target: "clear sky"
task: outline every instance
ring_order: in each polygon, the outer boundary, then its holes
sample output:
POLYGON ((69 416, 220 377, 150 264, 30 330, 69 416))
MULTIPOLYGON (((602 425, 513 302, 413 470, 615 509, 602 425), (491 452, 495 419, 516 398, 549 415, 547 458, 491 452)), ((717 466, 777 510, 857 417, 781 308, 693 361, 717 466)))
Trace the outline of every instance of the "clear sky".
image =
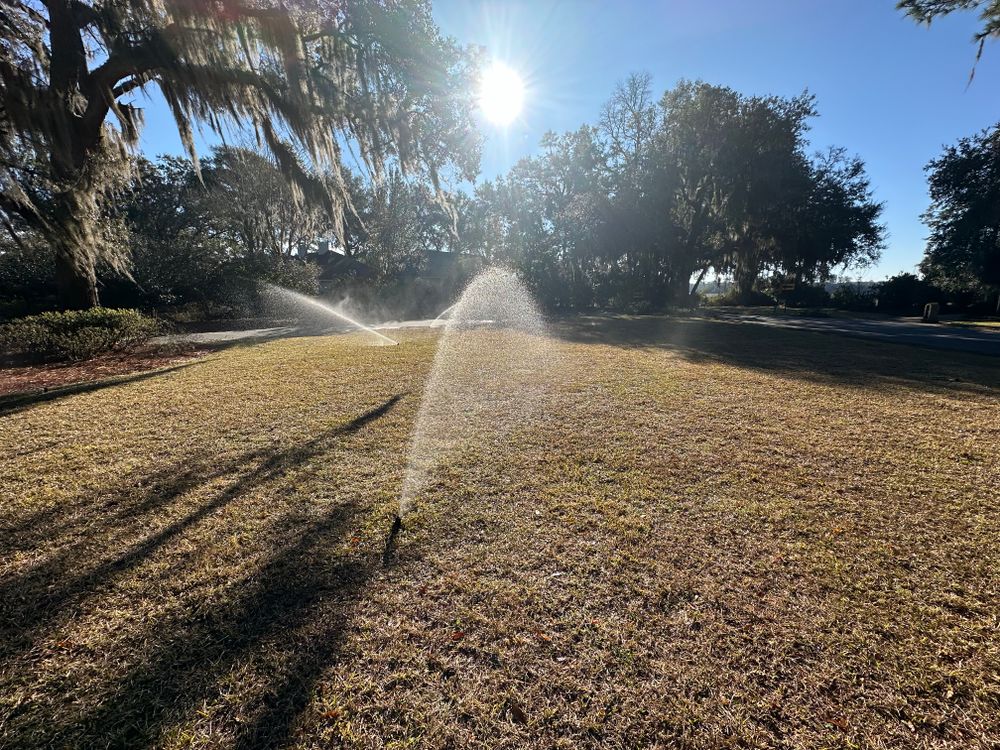
MULTIPOLYGON (((533 154, 544 131, 563 131, 596 122, 601 106, 618 81, 634 70, 652 73, 657 95, 683 77, 726 85, 747 94, 795 95, 806 89, 817 96, 819 114, 809 135, 815 149, 839 145, 865 159, 878 199, 885 202, 884 218, 889 230, 888 247, 879 266, 863 274, 868 279, 913 269, 921 257, 926 231, 919 218, 928 201, 923 166, 946 145, 1000 121, 1000 45, 988 45, 971 86, 966 87, 976 54, 971 38, 977 27, 974 14, 964 13, 938 20, 929 28, 918 26, 895 10, 893 0, 609 0, 533 0, 529 2, 477 2, 473 0, 436 0, 433 11, 442 31, 464 43, 486 46, 492 56, 520 72, 528 88, 523 115, 505 130, 482 122, 487 139, 481 173, 486 179, 503 172, 523 156, 533 154)), ((161 102, 148 101, 143 147, 148 154, 180 153, 180 143, 161 102)))

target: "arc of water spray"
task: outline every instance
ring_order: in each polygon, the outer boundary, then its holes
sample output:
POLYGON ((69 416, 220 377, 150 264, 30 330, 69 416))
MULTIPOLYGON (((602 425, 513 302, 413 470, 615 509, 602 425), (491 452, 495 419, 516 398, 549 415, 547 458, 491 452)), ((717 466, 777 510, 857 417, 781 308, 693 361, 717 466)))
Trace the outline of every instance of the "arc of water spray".
POLYGON ((448 322, 444 320, 445 316, 447 315, 458 306, 457 302, 443 310, 431 323, 431 326, 434 327, 441 323, 445 323, 448 322))
POLYGON ((267 282, 264 286, 271 292, 285 296, 300 303, 308 305, 328 315, 336 317, 357 328, 373 335, 379 339, 381 345, 398 345, 397 341, 362 323, 340 312, 328 305, 308 296, 267 282))
POLYGON ((441 337, 420 405, 408 454, 408 461, 400 496, 398 511, 387 539, 383 562, 390 563, 396 538, 403 528, 403 522, 436 468, 460 453, 468 440, 481 436, 497 439, 522 422, 534 408, 538 376, 550 358, 546 326, 531 294, 515 273, 501 268, 488 268, 472 280, 457 302, 439 315, 438 320, 451 313, 441 337))

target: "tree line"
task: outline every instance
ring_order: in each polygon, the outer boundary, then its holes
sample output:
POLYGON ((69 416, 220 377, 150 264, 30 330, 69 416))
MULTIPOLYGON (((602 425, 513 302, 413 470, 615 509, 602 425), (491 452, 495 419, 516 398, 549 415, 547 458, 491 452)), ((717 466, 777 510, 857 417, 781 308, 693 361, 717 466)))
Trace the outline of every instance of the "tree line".
POLYGON ((838 267, 863 267, 877 260, 884 243, 884 227, 878 222, 883 206, 874 199, 862 161, 837 148, 810 156, 805 135, 816 112, 814 97, 746 96, 727 87, 685 80, 655 100, 648 74, 634 74, 618 85, 605 106, 598 122, 561 135, 546 134, 539 155, 521 160, 507 175, 480 185, 462 211, 465 248, 518 267, 552 306, 570 308, 597 307, 659 309, 669 305, 686 305, 707 274, 731 275, 737 283, 741 301, 752 301, 760 281, 778 274, 799 284, 827 280, 838 267))
MULTIPOLYGON (((218 146, 201 159, 197 170, 189 158, 165 155, 154 161, 139 157, 133 179, 119 191, 114 207, 103 214, 102 231, 115 253, 128 258, 127 274, 100 260, 94 272, 100 279, 101 300, 106 305, 160 310, 189 306, 191 314, 202 316, 252 310, 259 282, 266 281, 311 294, 318 293, 316 256, 321 249, 343 252, 370 267, 375 285, 415 275, 422 266, 428 249, 447 250, 454 244, 452 206, 429 184, 393 168, 378 182, 363 179, 355 172, 345 172, 345 189, 351 204, 339 230, 323 203, 296 195, 274 159, 246 146, 218 146)), ((24 313, 58 305, 60 290, 57 278, 55 251, 43 235, 23 231, 17 242, 0 236, 0 292, 14 308, 7 313, 24 313)))
MULTIPOLYGON (((7 232, 0 241, 0 297, 30 306, 86 307, 99 302, 156 307, 226 299, 241 284, 263 278, 314 292, 316 272, 300 252, 326 242, 369 265, 378 284, 414 276, 433 249, 461 252, 515 267, 552 309, 652 309, 691 304, 705 278, 732 278, 737 302, 764 301, 774 289, 807 290, 841 270, 871 266, 885 246, 885 228, 862 161, 838 147, 811 154, 807 134, 817 103, 807 92, 795 97, 753 96, 699 81, 683 81, 656 97, 648 74, 633 74, 619 84, 593 123, 543 138, 538 154, 521 160, 507 174, 466 189, 478 172, 479 148, 472 114, 479 53, 440 36, 426 1, 316 0, 270 7, 230 0, 167 0, 154 4, 129 0, 52 0, 46 3, 10 2, 0 21, 0 220, 7 232), (133 96, 156 85, 173 114, 188 155, 149 161, 134 154, 142 122, 133 96), (192 146, 195 125, 223 134, 235 129, 246 137, 241 146, 223 146, 200 158, 192 146)), ((904 278, 897 286, 920 296, 999 297, 1000 137, 995 127, 949 148, 928 167, 932 204, 924 218, 932 232, 917 285, 904 278)), ((995 6, 978 2, 906 0, 898 5, 920 22, 963 7, 981 8, 984 27, 977 40, 997 35, 995 6)))
MULTIPOLYGON (((876 260, 883 245, 882 206, 873 199, 863 163, 837 148, 809 156, 805 134, 816 112, 813 97, 746 96, 726 87, 683 81, 654 101, 649 75, 637 74, 620 83, 604 107, 598 122, 561 135, 546 134, 539 155, 521 160, 507 175, 479 184, 472 193, 457 191, 445 196, 425 179, 390 165, 378 180, 364 179, 358 171, 341 172, 346 207, 339 226, 322 199, 296 193, 275 157, 246 147, 221 146, 199 164, 177 156, 137 161, 135 175, 103 215, 104 241, 129 260, 128 273, 98 263, 107 300, 150 307, 228 299, 243 280, 265 279, 315 292, 315 269, 301 260, 304 251, 332 238, 340 251, 365 262, 382 282, 418 272, 428 250, 462 251, 517 268, 548 307, 560 309, 656 309, 687 304, 706 275, 731 275, 738 285, 738 301, 753 302, 761 282, 778 274, 800 284, 827 280, 837 268, 866 266, 876 260)), ((48 256, 45 268, 59 255, 40 233, 27 254, 48 256)), ((338 177, 317 170, 308 177, 318 184, 338 177)), ((58 278, 42 274, 41 281, 57 294, 58 278)))
MULTIPOLYGON (((339 228, 323 201, 297 194, 275 158, 249 146, 219 146, 196 165, 187 157, 137 158, 133 175, 102 214, 103 240, 128 261, 128 274, 99 259, 95 271, 108 304, 156 309, 196 302, 206 310, 250 296, 252 283, 263 279, 315 294, 318 268, 302 258, 326 243, 371 267, 376 285, 418 275, 430 250, 468 253, 518 269, 550 308, 652 310, 691 303, 704 280, 721 277, 733 280, 730 302, 769 302, 777 284, 786 286, 786 299, 816 300, 810 286, 877 261, 885 237, 863 162, 837 147, 809 155, 805 136, 816 111, 813 97, 750 96, 701 82, 682 82, 654 101, 649 75, 635 74, 616 87, 595 124, 544 137, 539 154, 522 160, 505 175, 479 184, 472 192, 438 190, 427 180, 390 164, 378 180, 366 179, 358 169, 342 172, 348 209, 339 228)), ((996 237, 1000 231, 1000 139, 995 128, 950 146, 928 166, 932 206, 924 217, 932 232, 921 268, 924 278, 904 276, 885 289, 883 309, 908 309, 926 301, 950 299, 966 304, 995 295, 999 280, 996 237)), ((32 299, 44 307, 59 300, 56 251, 43 234, 21 231, 17 242, 0 238, 0 289, 10 298, 32 299)), ((872 300, 850 299, 850 307, 870 307, 872 300)), ((332 179, 318 170, 311 179, 332 179)))

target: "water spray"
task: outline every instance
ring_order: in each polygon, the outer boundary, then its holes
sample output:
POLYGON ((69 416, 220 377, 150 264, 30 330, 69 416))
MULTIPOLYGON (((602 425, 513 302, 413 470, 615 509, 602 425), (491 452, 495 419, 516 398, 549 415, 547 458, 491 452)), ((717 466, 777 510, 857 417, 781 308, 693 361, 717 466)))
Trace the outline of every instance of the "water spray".
POLYGON ((435 323, 448 315, 420 405, 408 453, 408 460, 397 512, 387 538, 383 561, 388 565, 405 518, 414 509, 416 498, 427 486, 435 470, 474 442, 498 440, 522 423, 538 400, 539 373, 550 362, 551 344, 544 321, 531 294, 513 271, 490 267, 471 280, 458 301, 439 315, 435 323))
POLYGON ((362 323, 337 310, 331 306, 311 297, 291 290, 268 283, 264 283, 265 287, 272 293, 300 305, 307 305, 327 315, 335 317, 376 337, 381 345, 398 345, 397 341, 362 323))
POLYGON ((447 321, 442 319, 458 306, 458 302, 448 307, 439 314, 431 323, 431 327, 436 327, 440 323, 447 323, 447 321))

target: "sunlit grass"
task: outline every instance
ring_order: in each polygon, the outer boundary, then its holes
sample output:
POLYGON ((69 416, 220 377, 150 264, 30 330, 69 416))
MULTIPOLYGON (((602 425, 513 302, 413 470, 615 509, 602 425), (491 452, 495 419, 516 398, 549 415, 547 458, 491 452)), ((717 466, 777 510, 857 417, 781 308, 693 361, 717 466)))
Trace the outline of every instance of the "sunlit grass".
POLYGON ((689 745, 699 747, 967 746, 1000 741, 995 717, 1000 709, 1000 512, 992 490, 1000 485, 999 374, 992 360, 737 324, 641 319, 624 321, 588 320, 562 325, 549 401, 499 445, 475 435, 435 475, 401 537, 395 567, 381 567, 382 546, 398 499, 410 433, 437 339, 431 331, 402 331, 398 347, 367 347, 360 336, 289 340, 223 352, 162 376, 49 401, 0 419, 0 745, 398 747, 689 745))
POLYGON ((975 328, 1000 329, 1000 320, 970 320, 968 321, 947 321, 946 325, 954 326, 975 328))

